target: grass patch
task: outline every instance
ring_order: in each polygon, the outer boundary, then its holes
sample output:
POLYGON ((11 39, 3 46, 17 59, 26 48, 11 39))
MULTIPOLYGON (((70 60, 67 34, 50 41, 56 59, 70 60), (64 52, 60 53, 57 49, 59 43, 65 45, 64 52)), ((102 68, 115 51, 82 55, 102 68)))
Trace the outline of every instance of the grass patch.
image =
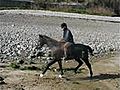
POLYGON ((25 65, 22 64, 22 65, 15 62, 13 62, 8 66, 14 69, 27 70, 43 70, 34 64, 35 65, 27 65, 23 64, 25 65))
POLYGON ((35 66, 25 66, 20 68, 22 70, 41 70, 41 69, 35 66))
POLYGON ((73 82, 73 84, 81 84, 78 82, 73 82))
POLYGON ((15 69, 19 69, 20 67, 21 66, 15 63, 11 63, 10 66, 11 67, 15 69))

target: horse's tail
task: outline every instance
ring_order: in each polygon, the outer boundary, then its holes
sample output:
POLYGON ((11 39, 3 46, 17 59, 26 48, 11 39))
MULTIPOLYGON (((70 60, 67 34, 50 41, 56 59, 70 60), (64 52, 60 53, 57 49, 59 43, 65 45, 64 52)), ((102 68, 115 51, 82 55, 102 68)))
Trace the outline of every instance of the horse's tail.
POLYGON ((90 55, 94 56, 93 51, 94 51, 90 46, 86 46, 90 54, 90 55))

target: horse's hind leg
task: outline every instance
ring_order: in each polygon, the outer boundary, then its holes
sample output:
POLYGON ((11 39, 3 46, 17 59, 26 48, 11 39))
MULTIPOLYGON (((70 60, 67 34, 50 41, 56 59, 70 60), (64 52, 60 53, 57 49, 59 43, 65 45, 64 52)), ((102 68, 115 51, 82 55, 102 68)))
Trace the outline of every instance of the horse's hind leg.
POLYGON ((77 61, 79 63, 77 67, 75 68, 75 72, 76 74, 78 69, 81 65, 82 67, 83 62, 78 58, 76 58, 75 61, 77 61))
POLYGON ((43 72, 40 76, 42 77, 49 68, 50 66, 56 62, 56 60, 53 60, 47 64, 47 66, 43 72))
POLYGON ((63 77, 61 75, 65 74, 63 72, 62 65, 62 61, 60 59, 58 62, 61 73, 62 74, 58 76, 61 77, 63 77))
POLYGON ((88 59, 83 59, 83 60, 89 69, 90 73, 90 77, 92 78, 93 74, 91 65, 88 59))

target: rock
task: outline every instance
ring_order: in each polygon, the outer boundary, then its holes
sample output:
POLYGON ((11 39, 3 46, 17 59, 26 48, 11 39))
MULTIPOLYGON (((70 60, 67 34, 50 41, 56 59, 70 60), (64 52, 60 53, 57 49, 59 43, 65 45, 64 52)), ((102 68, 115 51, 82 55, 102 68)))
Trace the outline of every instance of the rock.
POLYGON ((5 84, 4 79, 4 78, 0 76, 0 84, 5 84))
POLYGON ((24 62, 24 60, 17 60, 17 64, 23 64, 24 62))
POLYGON ((13 27, 16 25, 14 24, 10 25, 13 27))
POLYGON ((5 82, 4 81, 0 81, 0 84, 5 84, 5 82))
POLYGON ((3 81, 4 79, 4 78, 0 76, 0 81, 3 81))

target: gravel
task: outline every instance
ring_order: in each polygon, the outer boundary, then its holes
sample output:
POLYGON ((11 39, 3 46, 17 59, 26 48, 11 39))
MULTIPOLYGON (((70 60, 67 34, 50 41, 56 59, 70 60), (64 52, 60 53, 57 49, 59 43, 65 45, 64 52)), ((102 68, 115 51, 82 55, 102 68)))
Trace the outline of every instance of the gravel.
POLYGON ((44 34, 57 40, 60 40, 62 36, 62 31, 60 27, 60 24, 64 22, 66 22, 67 23, 69 28, 72 32, 76 43, 80 43, 84 44, 89 45, 94 49, 94 53, 98 55, 107 53, 113 51, 120 51, 120 24, 119 22, 120 18, 103 17, 99 16, 93 16, 87 17, 89 16, 83 15, 81 17, 77 14, 73 14, 73 16, 71 16, 72 14, 65 13, 61 14, 55 12, 56 14, 44 11, 29 11, 5 10, 6 11, 2 10, 4 11, 0 11, 0 61, 8 59, 7 60, 23 58, 27 58, 33 55, 33 52, 35 48, 36 42, 38 38, 38 34, 44 34))

